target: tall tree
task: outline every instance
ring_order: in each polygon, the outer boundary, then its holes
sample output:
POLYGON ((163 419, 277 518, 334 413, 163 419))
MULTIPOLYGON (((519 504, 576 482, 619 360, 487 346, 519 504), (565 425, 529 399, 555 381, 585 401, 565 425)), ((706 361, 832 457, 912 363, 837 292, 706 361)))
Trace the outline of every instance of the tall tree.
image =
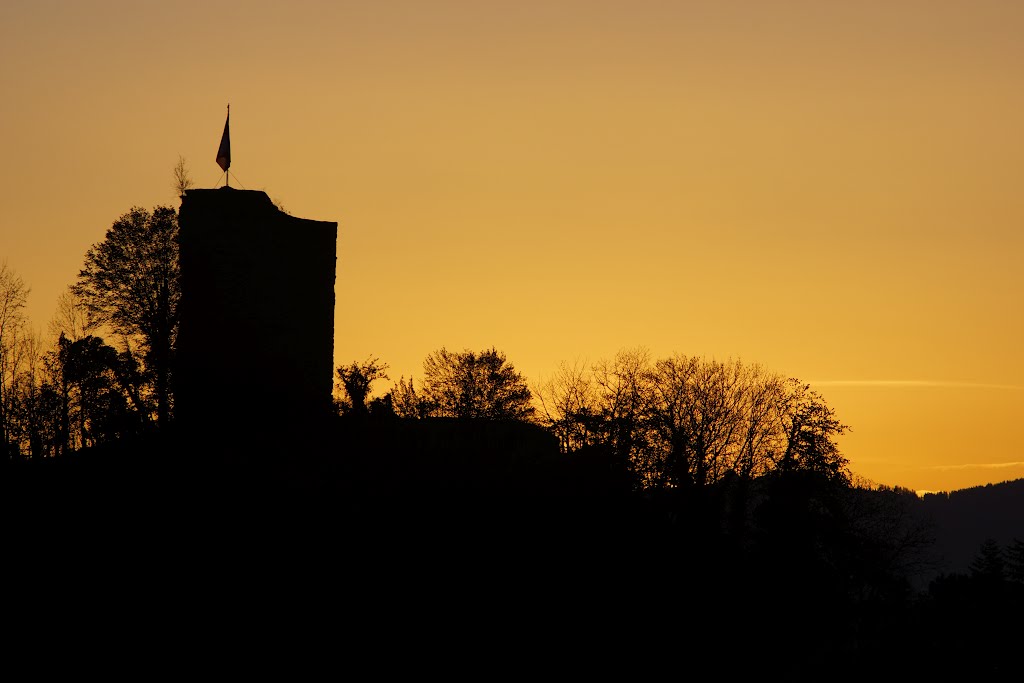
POLYGON ((650 415, 652 392, 650 352, 646 348, 639 347, 620 350, 612 360, 600 359, 591 368, 596 399, 597 428, 600 441, 608 447, 619 463, 631 467, 643 486, 649 482, 650 470, 647 456, 651 442, 650 415))
POLYGON ((1024 541, 1016 537, 1011 544, 1005 550, 1007 579, 1024 585, 1024 541))
POLYGON ((849 429, 847 425, 841 423, 833 410, 817 392, 795 378, 790 378, 786 385, 783 398, 778 404, 785 441, 785 446, 777 463, 778 469, 785 473, 797 470, 813 472, 832 478, 846 480, 849 476, 848 461, 840 452, 835 440, 849 429))
POLYGON ((993 538, 987 538, 981 545, 977 555, 968 567, 973 578, 992 583, 1000 583, 1006 579, 1006 563, 1002 548, 993 538))
POLYGON ((26 306, 29 290, 20 276, 8 268, 6 262, 1 262, 0 267, 0 456, 6 457, 11 444, 11 425, 16 395, 15 389, 20 373, 20 355, 23 345, 23 334, 25 322, 24 307, 26 306))
POLYGON ((162 426, 167 424, 171 413, 170 377, 172 357, 178 325, 178 305, 180 298, 178 251, 178 226, 176 210, 162 205, 151 212, 136 206, 115 221, 103 240, 88 249, 84 265, 73 288, 94 320, 107 325, 116 333, 138 339, 146 365, 151 374, 157 402, 157 422, 162 426))
POLYGON ((541 421, 558 439, 562 452, 573 452, 592 444, 596 439, 596 428, 599 418, 593 380, 585 364, 578 361, 571 365, 562 361, 555 373, 541 382, 535 391, 542 413, 541 421))

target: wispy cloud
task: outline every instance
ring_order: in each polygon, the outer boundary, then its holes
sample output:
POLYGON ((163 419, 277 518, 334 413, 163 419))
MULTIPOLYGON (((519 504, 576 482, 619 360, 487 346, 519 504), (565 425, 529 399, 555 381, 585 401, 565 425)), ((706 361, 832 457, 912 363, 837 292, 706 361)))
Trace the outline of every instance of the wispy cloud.
POLYGON ((1002 469, 1020 467, 1024 467, 1024 461, 1018 461, 1016 462, 994 463, 978 463, 947 465, 938 465, 925 467, 924 469, 928 469, 945 471, 956 470, 983 469, 1002 469))
POLYGON ((808 383, 816 387, 854 387, 877 388, 947 388, 970 389, 990 389, 1024 391, 1024 386, 988 383, 956 382, 950 381, 912 380, 813 380, 808 383))

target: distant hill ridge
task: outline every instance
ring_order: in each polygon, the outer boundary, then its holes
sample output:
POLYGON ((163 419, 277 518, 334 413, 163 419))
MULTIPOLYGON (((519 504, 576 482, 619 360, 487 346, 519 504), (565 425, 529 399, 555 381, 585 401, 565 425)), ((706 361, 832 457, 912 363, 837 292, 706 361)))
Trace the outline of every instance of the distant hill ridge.
POLYGON ((990 484, 949 492, 926 494, 920 499, 920 508, 923 515, 934 522, 936 538, 935 553, 942 570, 948 573, 967 573, 970 564, 977 556, 982 543, 992 539, 1004 548, 1016 539, 1024 540, 1024 478, 994 484, 990 484))

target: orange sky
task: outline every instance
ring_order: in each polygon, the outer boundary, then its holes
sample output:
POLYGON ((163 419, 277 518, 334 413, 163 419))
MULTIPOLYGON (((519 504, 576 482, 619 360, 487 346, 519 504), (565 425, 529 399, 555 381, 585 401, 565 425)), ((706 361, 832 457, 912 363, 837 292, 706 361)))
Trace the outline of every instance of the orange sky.
POLYGON ((392 378, 419 374, 423 358, 433 350, 497 347, 533 382, 553 373, 559 362, 609 357, 622 347, 646 346, 656 358, 675 353, 742 360, 813 383, 853 431, 840 442, 855 472, 880 483, 924 490, 948 490, 1024 477, 1024 268, 1024 202, 1019 188, 1024 146, 1024 4, 1007 0, 711 1, 600 0, 379 2, 75 2, 6 0, 0 7, 0 258, 32 288, 29 311, 33 324, 44 332, 61 291, 73 282, 86 252, 129 207, 179 204, 171 187, 173 165, 184 155, 199 188, 223 184, 215 158, 228 101, 232 106, 232 186, 265 191, 295 216, 339 222, 335 359, 342 364, 374 355, 390 364, 392 378))

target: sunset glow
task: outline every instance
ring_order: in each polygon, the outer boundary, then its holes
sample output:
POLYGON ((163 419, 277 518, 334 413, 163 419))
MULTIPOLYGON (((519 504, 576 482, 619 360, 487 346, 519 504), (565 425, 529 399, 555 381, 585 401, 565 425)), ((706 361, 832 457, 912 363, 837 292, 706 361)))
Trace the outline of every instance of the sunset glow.
POLYGON ((417 375, 430 351, 499 348, 530 381, 543 381, 563 361, 589 363, 641 345, 657 359, 675 353, 745 361, 813 384, 851 430, 839 442, 854 472, 879 484, 925 490, 951 490, 1024 477, 1024 355, 1024 211, 1020 183, 1024 144, 1024 4, 996 0, 728 1, 362 2, 92 2, 6 0, 0 7, 0 188, 0 258, 30 286, 31 324, 45 334, 59 296, 75 279, 87 250, 131 206, 178 205, 171 170, 182 155, 199 189, 224 184, 215 157, 231 103, 231 186, 265 192, 293 216, 339 223, 334 353, 338 365, 374 356, 389 364, 390 381, 417 375))

